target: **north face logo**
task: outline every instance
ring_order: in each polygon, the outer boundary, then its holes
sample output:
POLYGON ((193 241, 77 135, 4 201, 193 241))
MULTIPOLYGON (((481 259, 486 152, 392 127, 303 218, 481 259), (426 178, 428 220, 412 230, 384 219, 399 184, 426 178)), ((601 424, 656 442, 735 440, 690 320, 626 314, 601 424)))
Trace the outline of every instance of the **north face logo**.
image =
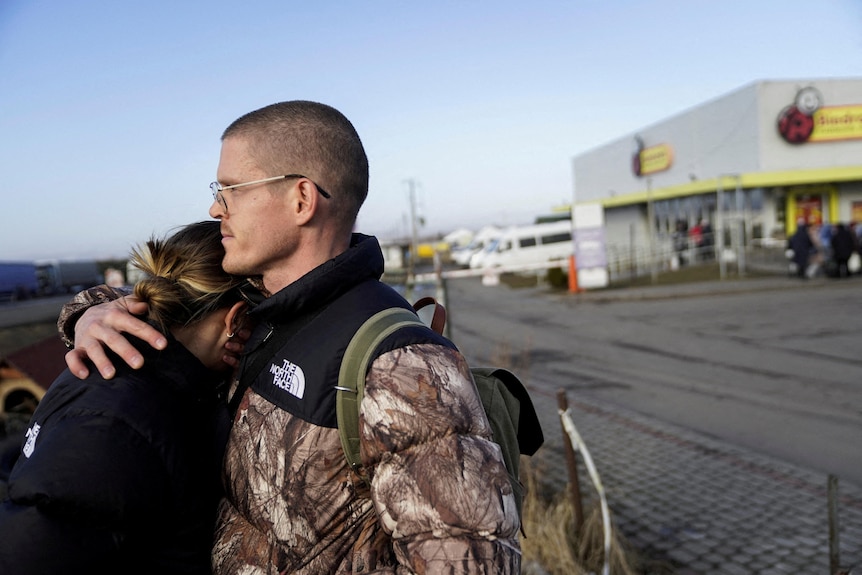
POLYGON ((300 367, 291 363, 287 360, 283 360, 283 365, 279 366, 272 364, 269 372, 274 375, 273 384, 300 399, 303 398, 305 387, 305 378, 304 373, 300 367))
POLYGON ((27 430, 26 435, 26 441, 23 447, 23 454, 28 458, 31 456, 35 448, 35 442, 38 435, 40 431, 41 427, 38 423, 34 423, 34 425, 27 430))

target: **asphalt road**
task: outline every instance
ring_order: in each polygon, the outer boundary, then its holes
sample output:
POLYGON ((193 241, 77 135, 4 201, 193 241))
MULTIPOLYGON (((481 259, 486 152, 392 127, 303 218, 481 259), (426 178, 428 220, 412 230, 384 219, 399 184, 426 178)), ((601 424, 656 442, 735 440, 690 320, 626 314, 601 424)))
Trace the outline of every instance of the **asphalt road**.
POLYGON ((0 303, 0 357, 4 357, 9 354, 34 343, 50 337, 58 337, 56 323, 62 305, 69 300, 71 296, 60 296, 51 298, 42 298, 21 302, 8 302, 0 303))
MULTIPOLYGON (((592 297, 550 291, 544 288, 513 289, 503 285, 485 287, 477 278, 449 280, 446 286, 451 337, 473 364, 512 365, 534 392, 549 396, 564 388, 570 399, 587 398, 633 410, 811 470, 834 475, 862 486, 862 316, 862 279, 805 281, 781 277, 756 284, 758 289, 710 290, 708 285, 683 293, 681 288, 659 288, 641 299, 624 294, 592 297)), ((557 413, 543 413, 543 422, 554 421, 557 413)))
POLYGON ((35 323, 56 321, 62 306, 72 298, 71 294, 53 297, 37 298, 25 301, 0 303, 0 328, 5 328, 35 323))

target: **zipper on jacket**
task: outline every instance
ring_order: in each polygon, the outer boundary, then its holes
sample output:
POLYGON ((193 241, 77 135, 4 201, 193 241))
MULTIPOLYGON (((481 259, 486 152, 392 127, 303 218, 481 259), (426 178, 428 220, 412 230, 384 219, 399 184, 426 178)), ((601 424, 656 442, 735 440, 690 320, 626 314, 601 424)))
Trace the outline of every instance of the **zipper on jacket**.
POLYGON ((237 386, 230 398, 228 405, 230 416, 232 421, 235 416, 242 398, 250 387, 253 380, 256 376, 259 369, 250 369, 256 373, 249 373, 251 360, 251 354, 261 349, 266 344, 273 334, 275 330, 273 325, 267 322, 266 326, 268 330, 265 336, 258 341, 252 349, 244 350, 243 351, 238 372, 237 386))

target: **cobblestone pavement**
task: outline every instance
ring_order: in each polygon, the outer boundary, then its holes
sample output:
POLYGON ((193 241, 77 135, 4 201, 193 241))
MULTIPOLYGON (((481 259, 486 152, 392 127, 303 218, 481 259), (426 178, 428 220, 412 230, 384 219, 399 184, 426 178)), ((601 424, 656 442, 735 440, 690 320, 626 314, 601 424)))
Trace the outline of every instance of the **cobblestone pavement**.
MULTIPOLYGON (((680 575, 721 574, 787 574, 802 575, 830 573, 828 476, 617 406, 569 394, 567 398, 574 422, 595 463, 607 497, 614 525, 636 551, 680 575)), ((542 482, 558 490, 568 482, 556 396, 552 391, 554 382, 534 381, 530 389, 545 431, 546 443, 534 459, 542 471, 542 482)), ((793 289, 783 276, 743 282, 719 282, 577 294, 578 298, 595 301, 693 297, 747 290, 751 291, 793 289)), ((862 486, 841 481, 838 486, 839 548, 841 567, 862 574, 862 486)), ((579 479, 586 509, 596 501, 596 493, 579 455, 579 479)), ((862 436, 858 455, 862 458, 862 436)))
MULTIPOLYGON (((668 561, 679 575, 708 574, 825 574, 829 572, 829 541, 827 476, 802 469, 621 408, 568 398, 571 415, 598 469, 616 527, 633 547, 649 557, 668 561)), ((537 409, 541 415, 547 441, 536 457, 545 482, 560 489, 567 481, 559 420, 553 417, 557 412, 557 397, 544 393, 533 393, 537 409)), ((839 486, 840 550, 841 566, 862 568, 862 488, 842 482, 839 486)), ((579 456, 579 481, 587 508, 596 494, 579 456)))

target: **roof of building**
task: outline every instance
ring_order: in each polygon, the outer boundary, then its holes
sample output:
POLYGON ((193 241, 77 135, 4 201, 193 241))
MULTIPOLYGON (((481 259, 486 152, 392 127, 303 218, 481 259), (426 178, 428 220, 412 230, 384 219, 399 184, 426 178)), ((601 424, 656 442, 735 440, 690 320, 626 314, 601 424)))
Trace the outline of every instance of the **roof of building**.
POLYGON ((66 367, 65 360, 66 348, 57 336, 52 336, 11 353, 0 359, 0 366, 7 366, 15 368, 42 388, 47 389, 66 367))

